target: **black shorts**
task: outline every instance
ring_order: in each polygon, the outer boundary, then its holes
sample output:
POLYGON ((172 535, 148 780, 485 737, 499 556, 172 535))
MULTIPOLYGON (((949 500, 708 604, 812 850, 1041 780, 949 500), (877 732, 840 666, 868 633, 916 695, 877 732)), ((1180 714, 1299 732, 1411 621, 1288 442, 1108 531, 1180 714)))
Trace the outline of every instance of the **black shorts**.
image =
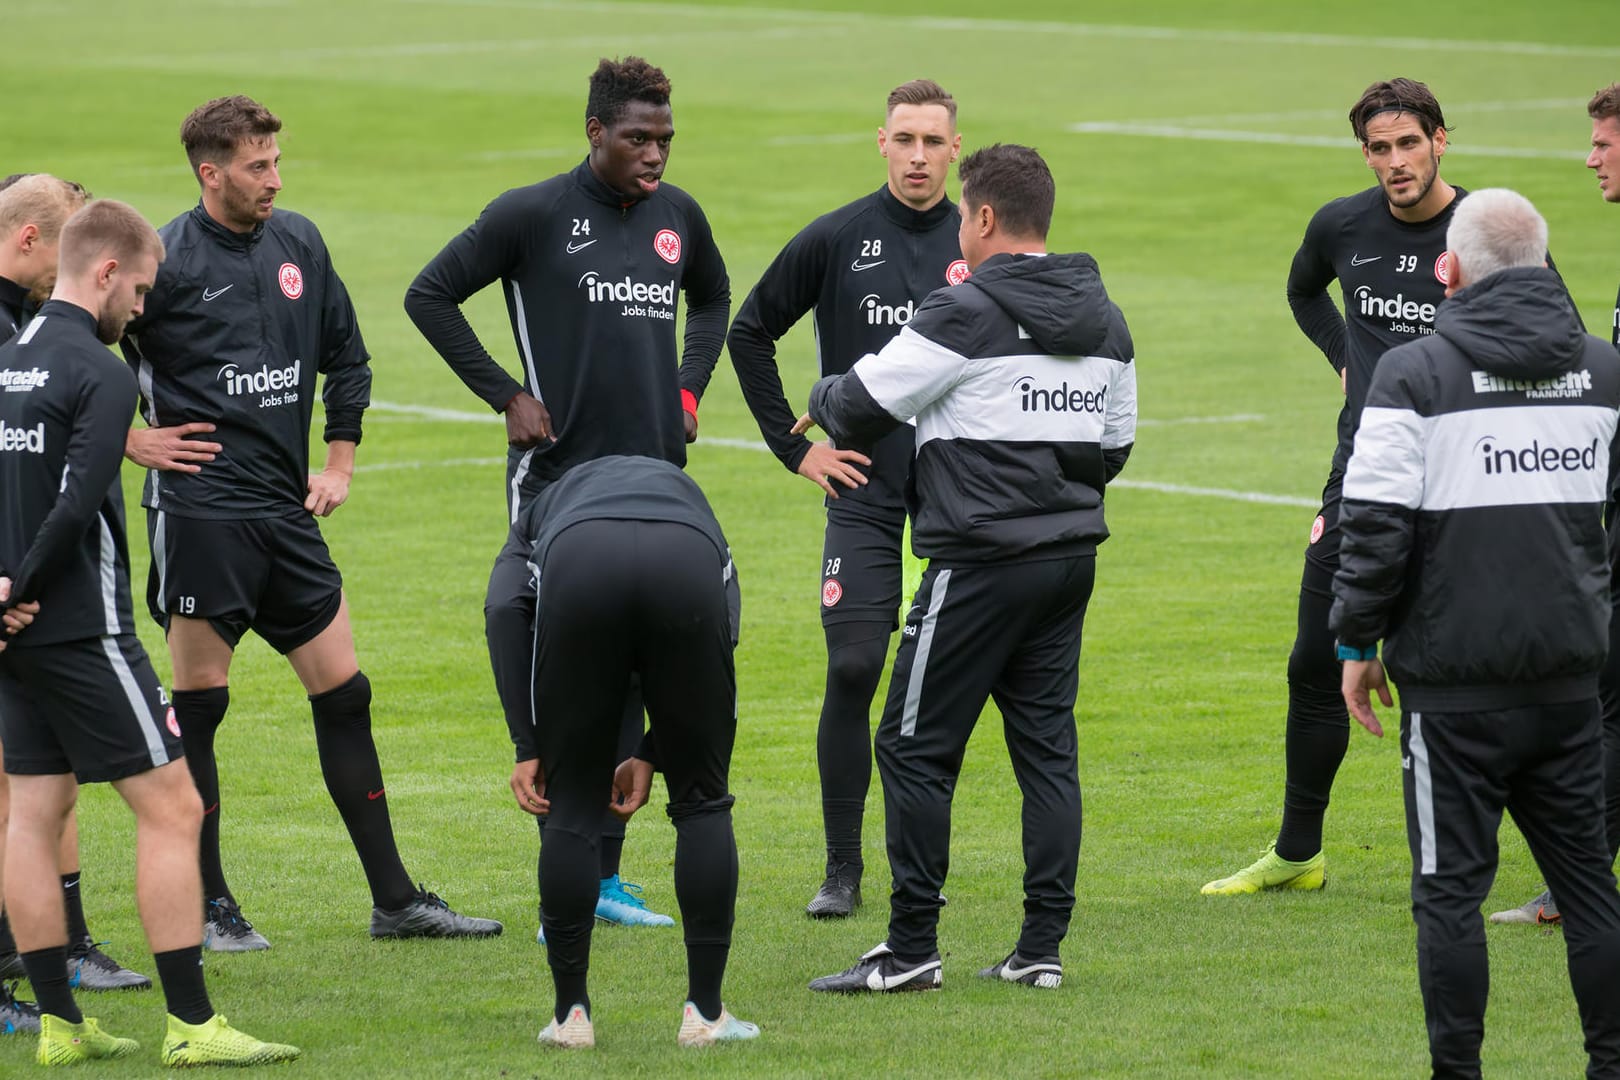
POLYGON ((822 564, 821 611, 823 624, 862 621, 887 623, 891 631, 897 628, 902 586, 902 550, 905 521, 905 510, 897 508, 889 512, 867 508, 854 512, 835 507, 828 507, 822 564))
POLYGON ((342 580, 313 516, 303 512, 285 517, 216 520, 178 517, 166 512, 148 510, 148 533, 153 554, 148 584, 148 603, 153 618, 167 630, 170 614, 207 620, 233 649, 250 628, 283 655, 309 642, 329 626, 340 610, 342 580))
POLYGON ((113 781, 136 775, 183 757, 179 725, 143 647, 133 633, 33 647, 12 647, 0 654, 0 736, 3 740, 5 772, 17 775, 59 775, 72 772, 81 783, 113 781))
POLYGON ((1322 493, 1322 506, 1312 525, 1305 554, 1307 559, 1321 567, 1331 576, 1338 570, 1341 535, 1339 521, 1342 496, 1343 476, 1341 472, 1335 471, 1330 474, 1322 493))

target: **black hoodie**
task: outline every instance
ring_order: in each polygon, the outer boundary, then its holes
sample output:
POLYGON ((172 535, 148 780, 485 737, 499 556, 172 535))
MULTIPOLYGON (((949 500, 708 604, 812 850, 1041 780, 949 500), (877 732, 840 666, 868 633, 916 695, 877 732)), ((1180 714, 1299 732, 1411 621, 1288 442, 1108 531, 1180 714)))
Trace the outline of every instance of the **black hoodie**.
POLYGON ((1435 334, 1393 349, 1380 362, 1372 382, 1344 484, 1341 557, 1330 623, 1343 643, 1361 648, 1385 639, 1384 665, 1399 686, 1405 710, 1472 711, 1575 701, 1593 695, 1607 647, 1609 578, 1601 516, 1620 452, 1615 438, 1620 397, 1620 359, 1608 343, 1584 333, 1558 275, 1544 268, 1518 268, 1495 273, 1458 292, 1438 309, 1435 334))
POLYGON ((1095 262, 1086 254, 992 256, 962 285, 932 292, 906 327, 880 352, 859 360, 847 375, 823 378, 811 391, 810 415, 841 446, 862 447, 905 421, 916 423, 917 456, 907 493, 915 554, 949 564, 1047 558, 1089 553, 1108 535, 1102 508, 1105 485, 1122 468, 1133 444, 1136 419, 1134 348, 1124 318, 1105 291, 1095 262))

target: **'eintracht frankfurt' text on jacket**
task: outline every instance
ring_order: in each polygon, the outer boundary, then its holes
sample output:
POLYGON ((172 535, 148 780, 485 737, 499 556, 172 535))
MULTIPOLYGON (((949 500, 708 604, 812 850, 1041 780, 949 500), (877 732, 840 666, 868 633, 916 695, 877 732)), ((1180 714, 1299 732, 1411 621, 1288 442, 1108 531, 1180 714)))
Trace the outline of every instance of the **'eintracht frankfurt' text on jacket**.
POLYGON ((1384 639, 1384 661, 1408 710, 1469 711, 1574 701, 1594 695, 1609 636, 1609 575, 1602 515, 1617 464, 1616 422, 1620 399, 1620 359, 1610 345, 1584 332, 1559 277, 1547 268, 1501 270, 1462 290, 1438 309, 1435 334, 1385 353, 1372 380, 1344 483, 1341 560, 1331 621, 1341 641, 1361 648, 1384 639))
POLYGON ((982 263, 967 282, 932 293, 909 323, 880 353, 861 359, 846 376, 823 379, 811 391, 811 414, 837 441, 859 445, 914 417, 918 450, 906 502, 913 521, 913 548, 920 557, 963 563, 1083 555, 1108 536, 1102 507, 1105 486, 1122 468, 1133 444, 1136 421, 1135 351, 1123 316, 1108 297, 1093 259, 1085 254, 993 256, 982 263))

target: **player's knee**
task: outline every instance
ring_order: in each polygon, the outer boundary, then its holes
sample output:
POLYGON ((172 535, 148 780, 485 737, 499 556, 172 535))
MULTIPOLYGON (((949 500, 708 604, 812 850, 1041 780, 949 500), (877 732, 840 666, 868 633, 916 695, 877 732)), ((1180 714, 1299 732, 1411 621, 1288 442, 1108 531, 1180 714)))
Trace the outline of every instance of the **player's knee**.
POLYGON ((1287 675, 1291 688, 1301 687, 1338 697, 1340 690, 1341 670, 1331 641, 1297 640, 1290 654, 1287 667, 1287 675))
POLYGON ((727 793, 716 797, 706 798, 699 796, 671 802, 666 808, 666 813, 678 829, 685 823, 693 823, 718 816, 729 816, 736 797, 727 793))
POLYGON ((883 666, 887 657, 887 637, 880 637, 837 646, 829 651, 827 678, 830 689, 839 692, 864 691, 869 694, 881 677, 883 666))
POLYGON ((370 728, 370 706, 372 698, 371 686, 364 672, 357 672, 349 680, 334 689, 309 697, 316 726, 337 727, 359 727, 370 728))

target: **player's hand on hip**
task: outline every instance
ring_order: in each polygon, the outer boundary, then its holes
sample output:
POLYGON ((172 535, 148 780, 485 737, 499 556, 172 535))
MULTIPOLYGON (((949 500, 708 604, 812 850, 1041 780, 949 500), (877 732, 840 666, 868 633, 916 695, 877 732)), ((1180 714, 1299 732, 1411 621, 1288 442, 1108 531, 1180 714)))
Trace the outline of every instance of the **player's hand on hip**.
POLYGON ((201 463, 213 461, 222 448, 219 443, 192 438, 193 436, 213 432, 216 425, 206 422, 192 422, 176 426, 151 428, 131 428, 126 437, 125 456, 133 462, 145 468, 193 473, 200 472, 201 463))
POLYGON ((694 413, 682 410, 685 442, 689 444, 694 443, 698 436, 698 418, 694 413))
MULTIPOLYGON (((4 650, 7 637, 14 636, 29 625, 40 610, 40 604, 36 601, 8 607, 0 618, 0 623, 4 628, 4 634, 0 636, 0 651, 4 650)), ((11 593, 12 581, 9 577, 0 577, 0 602, 9 601, 11 593)))
POLYGON ((810 414, 807 412, 800 416, 790 430, 790 434, 797 435, 803 435, 812 427, 817 426, 810 414))
POLYGON ((632 756, 620 764, 614 772, 609 811, 623 821, 628 821, 634 813, 647 803, 650 793, 651 779, 654 769, 650 762, 632 756))
POLYGON ((1384 731, 1371 705, 1370 691, 1376 691, 1380 701, 1386 708, 1394 704, 1381 660, 1375 658, 1367 661, 1348 660, 1343 663, 1341 691, 1351 716, 1374 736, 1383 737, 1384 731))
POLYGON ((519 808, 533 815, 542 816, 549 812, 549 802, 545 796, 545 778, 543 768, 538 758, 516 761, 509 782, 519 808))
POLYGON ((350 484, 350 475, 340 470, 328 468, 320 473, 310 474, 308 480, 308 493, 304 505, 306 510, 317 516, 327 517, 347 500, 350 484))
POLYGON ((521 448, 527 448, 554 441, 554 431, 549 411, 543 403, 527 392, 519 392, 506 406, 503 412, 505 419, 509 445, 521 448))
POLYGON ((871 466, 870 457, 853 450, 844 450, 832 448, 829 441, 813 442, 799 464, 796 472, 819 486, 832 498, 839 498, 838 492, 833 485, 834 479, 846 488, 853 489, 868 483, 868 477, 854 466, 871 466))

